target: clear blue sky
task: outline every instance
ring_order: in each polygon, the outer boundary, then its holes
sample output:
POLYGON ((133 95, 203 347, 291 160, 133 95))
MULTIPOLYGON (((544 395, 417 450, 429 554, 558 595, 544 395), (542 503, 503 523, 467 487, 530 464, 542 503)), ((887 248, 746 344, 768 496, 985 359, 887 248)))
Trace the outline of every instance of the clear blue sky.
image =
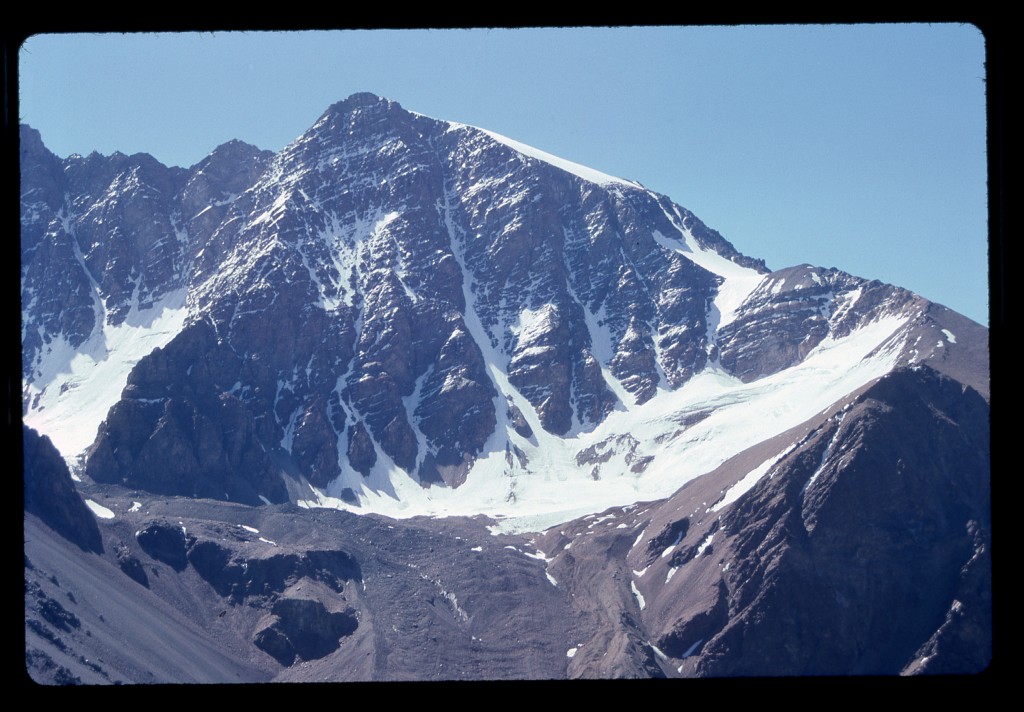
POLYGON ((686 206, 746 254, 765 259, 772 269, 807 262, 901 285, 985 324, 988 316, 984 37, 973 25, 798 26, 504 30, 362 31, 275 33, 43 35, 30 38, 20 50, 20 112, 57 155, 145 151, 166 164, 192 166, 218 145, 234 137, 276 151, 305 131, 330 104, 360 90, 386 96, 419 113, 480 126, 605 172, 636 180, 686 206))

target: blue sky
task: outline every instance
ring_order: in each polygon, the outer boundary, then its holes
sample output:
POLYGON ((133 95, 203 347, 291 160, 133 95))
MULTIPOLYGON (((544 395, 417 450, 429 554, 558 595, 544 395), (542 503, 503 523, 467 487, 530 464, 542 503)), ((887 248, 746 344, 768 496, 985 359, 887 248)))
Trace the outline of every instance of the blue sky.
POLYGON ((42 35, 29 38, 19 53, 21 120, 35 126, 56 155, 145 151, 166 164, 190 166, 233 137, 276 151, 305 131, 328 105, 360 90, 386 96, 419 113, 480 126, 596 169, 638 181, 686 207, 748 255, 764 258, 772 269, 808 262, 903 286, 985 324, 988 316, 984 37, 973 25, 895 25, 356 31, 277 33, 42 35))

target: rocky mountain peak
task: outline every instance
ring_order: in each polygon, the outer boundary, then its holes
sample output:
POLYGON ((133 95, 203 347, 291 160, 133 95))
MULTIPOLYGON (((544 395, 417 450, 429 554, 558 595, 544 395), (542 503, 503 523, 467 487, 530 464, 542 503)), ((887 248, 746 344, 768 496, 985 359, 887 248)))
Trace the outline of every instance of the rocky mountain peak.
MULTIPOLYGON (((741 255, 722 236, 666 197, 488 132, 419 116, 373 94, 357 94, 331 106, 308 131, 275 155, 239 141, 225 143, 191 169, 166 169, 122 156, 93 157, 90 180, 55 181, 54 190, 70 195, 67 209, 41 210, 22 232, 27 249, 59 251, 60 259, 23 259, 26 322, 43 324, 42 336, 25 333, 29 411, 75 403, 48 376, 53 340, 110 342, 120 325, 152 324, 159 313, 175 326, 150 343, 168 350, 126 357, 117 380, 123 389, 131 367, 153 385, 143 396, 127 388, 89 450, 90 472, 111 471, 143 488, 152 475, 139 468, 174 452, 184 476, 162 475, 152 484, 163 492, 222 492, 249 501, 284 498, 271 473, 279 466, 322 494, 368 505, 385 489, 400 499, 421 496, 404 483, 460 488, 475 477, 493 483, 484 500, 499 508, 519 500, 522 478, 551 467, 552 451, 598 495, 603 489, 599 452, 620 441, 626 470, 652 488, 678 486, 678 468, 656 443, 637 440, 634 419, 710 372, 747 384, 798 368, 818 349, 875 325, 877 354, 899 354, 906 338, 900 330, 922 305, 908 292, 806 264, 768 274, 763 262, 741 255), (213 336, 198 343, 183 326, 200 322, 213 336), (255 464, 239 450, 243 442, 268 454, 255 464), (204 468, 217 474, 211 490, 200 479, 204 468), (48 279, 65 291, 51 298, 48 279), (43 308, 59 299, 73 308, 43 308)), ((651 437, 672 438, 672 427, 661 423, 651 437)))
POLYGON ((904 289, 806 264, 770 271, 666 196, 487 131, 421 116, 373 94, 357 94, 330 107, 310 129, 276 154, 230 140, 189 169, 164 167, 146 154, 56 158, 29 127, 22 127, 21 268, 24 421, 44 435, 25 429, 26 661, 38 680, 54 682, 834 674, 978 671, 992 658, 987 330, 904 289))
POLYGON ((311 128, 309 132, 323 139, 333 136, 344 136, 348 137, 367 134, 374 131, 378 131, 394 122, 413 117, 398 102, 366 92, 354 94, 343 100, 332 104, 318 119, 311 128))
POLYGON ((19 142, 22 153, 37 153, 46 150, 42 140, 40 132, 29 125, 24 123, 19 125, 19 142))
POLYGON ((381 110, 396 109, 402 109, 400 104, 385 97, 380 96, 370 92, 356 92, 346 98, 331 105, 325 113, 333 113, 337 114, 350 113, 355 109, 364 108, 375 107, 381 110))
POLYGON ((219 145, 198 163, 189 169, 192 173, 202 170, 209 170, 212 166, 241 161, 248 161, 258 158, 268 159, 273 156, 273 152, 260 149, 256 146, 237 139, 233 139, 219 145))

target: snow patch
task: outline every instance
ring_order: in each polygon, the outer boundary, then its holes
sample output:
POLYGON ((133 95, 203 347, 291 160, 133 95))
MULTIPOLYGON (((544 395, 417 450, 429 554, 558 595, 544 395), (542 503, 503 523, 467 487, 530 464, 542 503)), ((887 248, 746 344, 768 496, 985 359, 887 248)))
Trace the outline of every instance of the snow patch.
POLYGON ((113 511, 105 507, 90 499, 86 499, 85 503, 94 514, 97 517, 101 519, 112 519, 116 517, 113 511))
POLYGON ((518 320, 514 323, 509 325, 509 331, 517 337, 518 345, 524 347, 534 343, 543 337, 552 330, 554 321, 556 317, 556 307, 551 304, 545 304, 535 310, 527 308, 522 309, 518 316, 518 320))
POLYGON ((795 448, 796 442, 778 454, 768 459, 752 470, 728 490, 722 498, 707 511, 716 512, 736 501, 753 488, 760 479, 783 457, 795 448))
POLYGON ((645 608, 645 599, 636 586, 635 582, 631 581, 631 588, 633 593, 637 600, 639 607, 641 611, 645 608))
POLYGON ((646 527, 645 529, 641 531, 639 535, 638 535, 631 548, 635 548, 640 542, 643 538, 645 533, 646 533, 646 527))
POLYGON ((712 542, 716 534, 712 533, 706 537, 698 547, 696 552, 695 557, 702 555, 704 551, 712 542))

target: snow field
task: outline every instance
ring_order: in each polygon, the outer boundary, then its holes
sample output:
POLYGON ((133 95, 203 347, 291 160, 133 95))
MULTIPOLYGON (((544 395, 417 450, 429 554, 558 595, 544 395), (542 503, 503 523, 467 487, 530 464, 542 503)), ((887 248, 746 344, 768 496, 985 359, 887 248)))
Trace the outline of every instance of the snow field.
MULTIPOLYGON (((649 498, 668 497, 689 480, 711 471, 732 456, 805 421, 849 393, 890 371, 900 350, 895 342, 865 359, 905 322, 901 317, 884 317, 841 339, 826 338, 801 364, 746 385, 715 367, 706 369, 678 390, 662 392, 643 405, 613 412, 594 429, 565 439, 543 431, 525 399, 515 398, 535 433, 535 443, 519 438, 504 421, 505 394, 516 393, 494 362, 498 358, 471 312, 465 320, 484 351, 490 373, 499 391, 499 428, 460 488, 422 487, 397 468, 378 473, 391 487, 379 487, 370 480, 360 494, 361 507, 354 507, 327 496, 303 504, 375 512, 394 517, 488 515, 498 520, 494 533, 537 531, 577 517, 649 498), (574 457, 581 449, 629 433, 639 441, 635 455, 655 457, 643 473, 632 473, 625 467, 613 469, 614 458, 602 466, 603 478, 597 481, 590 478, 590 464, 577 465, 574 457), (530 458, 526 471, 510 468, 505 458, 504 443, 514 443, 530 458), (712 414, 686 429, 677 424, 681 415, 713 408, 712 414)), ((719 509, 749 490, 784 453, 779 453, 741 479, 714 508, 719 509)))
POLYGON ((70 465, 96 438, 98 427, 111 407, 119 400, 130 371, 138 361, 156 348, 165 346, 184 326, 187 313, 184 289, 167 295, 150 309, 140 311, 134 305, 122 325, 112 326, 102 320, 85 343, 75 351, 63 337, 58 337, 49 345, 36 369, 37 375, 33 383, 24 385, 24 399, 31 405, 23 420, 27 425, 48 436, 70 465))

